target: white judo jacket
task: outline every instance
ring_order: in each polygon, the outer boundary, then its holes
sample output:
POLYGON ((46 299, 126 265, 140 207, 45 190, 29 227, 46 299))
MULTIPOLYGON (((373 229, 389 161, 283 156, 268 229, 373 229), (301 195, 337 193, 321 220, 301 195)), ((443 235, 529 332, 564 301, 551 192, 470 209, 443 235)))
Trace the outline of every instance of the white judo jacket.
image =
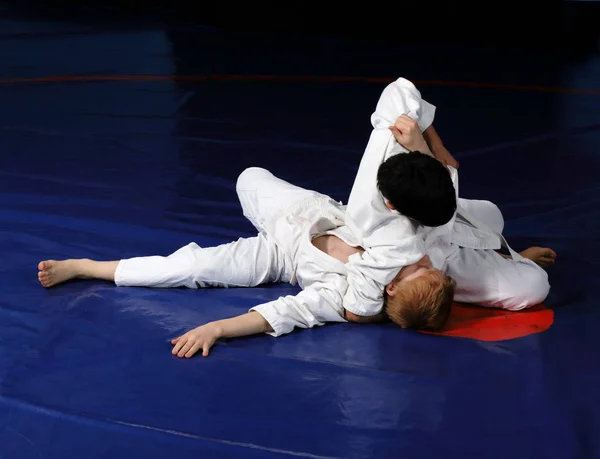
MULTIPOLYGON (((466 211, 468 200, 458 199, 456 214, 445 226, 434 228, 416 225, 408 218, 386 207, 384 198, 377 187, 377 172, 380 165, 392 155, 408 152, 395 139, 389 128, 401 114, 406 114, 416 121, 423 132, 433 123, 436 107, 423 99, 413 83, 403 78, 399 78, 384 89, 377 104, 375 112, 371 116, 372 132, 358 170, 348 201, 345 218, 345 223, 365 250, 363 254, 355 254, 350 257, 347 267, 349 286, 344 296, 343 305, 347 310, 362 316, 370 316, 380 313, 383 307, 383 294, 385 286, 394 278, 401 268, 414 263, 428 253, 435 267, 443 270, 453 245, 477 249, 500 249, 502 237, 496 231, 476 220, 466 211)), ((455 168, 449 167, 453 180, 458 198, 458 176, 455 168)))

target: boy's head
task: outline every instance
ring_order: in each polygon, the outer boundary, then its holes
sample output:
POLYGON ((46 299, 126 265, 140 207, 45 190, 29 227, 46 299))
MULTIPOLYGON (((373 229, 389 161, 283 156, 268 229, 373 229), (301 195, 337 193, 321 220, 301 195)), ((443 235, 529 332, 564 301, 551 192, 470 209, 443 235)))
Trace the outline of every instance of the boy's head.
POLYGON ((443 225, 451 219, 456 209, 456 194, 450 174, 446 167, 435 158, 417 151, 393 155, 380 165, 377 176, 378 187, 384 198, 388 200, 390 205, 400 213, 426 226, 434 227, 443 225))
POLYGON ((426 255, 415 264, 404 267, 392 281, 386 286, 385 297, 385 310, 390 320, 403 328, 408 328, 429 331, 441 331, 445 326, 449 318, 456 285, 455 281, 438 269, 433 268, 428 256, 426 255))

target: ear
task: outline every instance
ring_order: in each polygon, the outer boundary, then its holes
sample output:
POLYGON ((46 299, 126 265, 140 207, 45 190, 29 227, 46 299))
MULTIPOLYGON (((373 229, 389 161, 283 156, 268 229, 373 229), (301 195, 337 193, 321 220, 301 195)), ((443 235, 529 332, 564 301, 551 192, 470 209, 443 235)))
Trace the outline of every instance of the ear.
POLYGON ((392 296, 396 293, 397 287, 397 281, 396 283, 394 279, 393 281, 388 284, 385 289, 387 294, 390 296, 392 296))
POLYGON ((388 207, 391 210, 395 210, 395 205, 394 207, 392 203, 387 200, 385 200, 385 204, 387 208, 388 207))

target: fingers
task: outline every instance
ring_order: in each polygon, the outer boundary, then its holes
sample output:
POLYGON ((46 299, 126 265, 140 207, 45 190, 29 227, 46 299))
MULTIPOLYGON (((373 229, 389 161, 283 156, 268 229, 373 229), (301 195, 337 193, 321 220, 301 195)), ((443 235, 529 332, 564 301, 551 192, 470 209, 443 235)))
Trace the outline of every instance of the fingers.
POLYGON ((551 258, 543 257, 538 260, 540 265, 544 266, 545 267, 553 265, 555 263, 555 259, 551 258))
POLYGON ((446 164, 456 168, 454 169, 458 169, 459 165, 459 163, 455 160, 452 158, 445 161, 448 163, 446 164))
POLYGON ((195 355, 198 351, 202 349, 202 356, 207 357, 214 341, 208 340, 203 340, 187 334, 174 339, 170 342, 175 346, 172 350, 172 354, 180 358, 190 358, 195 355))
POLYGON ((177 355, 186 343, 187 341, 187 335, 184 335, 180 337, 173 340, 174 348, 172 349, 172 353, 173 355, 177 355))
POLYGON ((554 264, 557 256, 556 252, 555 252, 551 249, 545 249, 545 253, 541 256, 541 260, 542 260, 549 265, 554 264))
POLYGON ((538 259, 537 262, 538 265, 543 268, 546 268, 553 265, 554 264, 554 260, 538 259))
POLYGON ((215 343, 212 341, 206 341, 202 347, 203 353, 202 352, 203 357, 207 357, 211 348, 213 343, 215 343))
POLYGON ((395 120, 394 125, 396 128, 402 131, 407 129, 411 130, 418 129, 419 127, 417 122, 406 114, 402 114, 395 120))
POLYGON ((446 166, 451 166, 455 168, 456 169, 458 169, 459 164, 455 159, 455 158, 450 155, 448 151, 442 150, 443 151, 438 151, 434 152, 435 155, 437 159, 444 162, 446 166))
POLYGON ((177 356, 181 358, 185 356, 191 349, 197 341, 196 340, 192 338, 188 338, 185 344, 181 347, 177 353, 177 356))
POLYGON ((402 144, 404 140, 404 137, 402 133, 394 126, 390 126, 389 129, 392 133, 394 137, 398 143, 402 144))
POLYGON ((547 248, 548 249, 543 249, 543 253, 539 255, 536 261, 537 264, 544 268, 554 265, 556 260, 557 255, 556 252, 551 249, 547 248))
POLYGON ((416 133, 420 134, 420 130, 418 124, 412 119, 406 115, 402 115, 397 118, 393 126, 389 126, 390 131, 391 131, 395 138, 399 143, 407 148, 409 147, 408 143, 410 143, 416 133))
POLYGON ((414 119, 410 117, 406 114, 401 114, 396 120, 396 125, 400 130, 400 126, 406 127, 404 128, 408 129, 414 129, 418 128, 418 124, 414 119), (399 123, 400 125, 399 127, 398 125, 399 123))
POLYGON ((414 132, 419 129, 418 123, 407 115, 404 114, 397 118, 393 126, 400 131, 403 135, 407 135, 414 132))
MULTIPOLYGON (((181 358, 187 355, 190 351, 199 341, 193 334, 187 333, 170 341, 174 346, 172 350, 172 354, 177 356, 181 358)), ((189 356, 193 355, 193 353, 189 356)))
MULTIPOLYGON (((198 350, 202 349, 204 350, 204 347, 201 342, 197 341, 193 345, 187 352, 185 355, 186 358, 190 358, 199 351, 198 350)), ((206 355, 208 355, 208 351, 206 349, 206 355)), ((203 351, 203 354, 204 356, 204 352, 203 351)))

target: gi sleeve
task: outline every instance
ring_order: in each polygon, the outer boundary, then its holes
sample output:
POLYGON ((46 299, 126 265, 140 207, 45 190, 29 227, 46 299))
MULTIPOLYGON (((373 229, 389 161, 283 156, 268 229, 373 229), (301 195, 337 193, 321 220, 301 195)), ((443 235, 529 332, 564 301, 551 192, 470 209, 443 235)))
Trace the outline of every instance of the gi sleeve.
POLYGON ((385 88, 371 117, 373 129, 363 156, 350 194, 346 211, 346 224, 356 236, 365 250, 363 254, 352 255, 347 263, 349 287, 343 299, 343 306, 349 311, 362 316, 377 315, 383 308, 383 289, 396 275, 402 267, 417 262, 425 254, 423 241, 416 233, 416 225, 409 219, 386 207, 384 198, 377 187, 377 173, 380 165, 390 156, 408 151, 397 143, 388 127, 394 124, 397 117, 404 113, 416 120, 423 131, 432 124, 436 107, 422 100, 420 93, 410 81, 400 78, 385 88))
POLYGON ((296 327, 301 328, 310 328, 323 325, 327 322, 346 322, 343 316, 342 293, 322 284, 317 284, 303 290, 295 296, 291 295, 279 298, 273 301, 256 306, 250 309, 260 313, 273 329, 271 336, 277 337, 290 332, 296 327))

